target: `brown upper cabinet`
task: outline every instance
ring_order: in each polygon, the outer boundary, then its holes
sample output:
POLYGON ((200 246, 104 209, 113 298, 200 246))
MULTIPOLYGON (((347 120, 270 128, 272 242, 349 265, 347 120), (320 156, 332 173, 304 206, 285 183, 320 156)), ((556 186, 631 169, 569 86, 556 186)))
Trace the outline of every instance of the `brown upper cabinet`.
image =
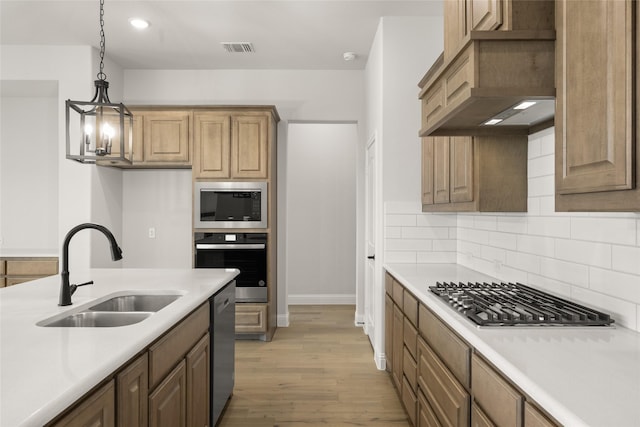
POLYGON ((556 81, 557 91, 555 127, 556 155, 555 175, 556 185, 556 211, 640 211, 640 150, 638 146, 640 127, 640 109, 638 105, 640 85, 640 68, 637 63, 640 52, 640 33, 638 29, 640 9, 636 0, 601 0, 585 2, 558 0, 556 4, 556 19, 557 37, 556 54, 557 70, 556 81))
POLYGON ((554 2, 550 0, 445 0, 444 5, 444 52, 427 72, 419 84, 422 107, 422 125, 419 136, 487 135, 492 134, 528 134, 533 129, 541 129, 553 125, 554 69, 554 2), (539 102, 536 106, 520 114, 512 108, 526 100, 539 102), (486 127, 485 122, 492 117, 499 117, 503 119, 499 125, 486 127))
POLYGON ((483 212, 522 212, 527 210, 527 136, 508 135, 506 136, 454 137, 426 137, 422 139, 422 212, 478 211, 483 212))
POLYGON ((275 125, 271 118, 271 112, 211 112, 203 111, 194 113, 194 177, 205 179, 268 179, 268 155, 270 135, 275 125))

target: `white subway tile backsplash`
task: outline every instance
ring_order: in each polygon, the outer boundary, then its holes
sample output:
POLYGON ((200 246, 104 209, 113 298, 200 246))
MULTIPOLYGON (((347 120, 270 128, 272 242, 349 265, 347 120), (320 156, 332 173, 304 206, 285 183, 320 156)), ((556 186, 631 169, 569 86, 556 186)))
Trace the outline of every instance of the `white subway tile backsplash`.
POLYGON ((546 236, 570 238, 570 229, 571 219, 567 217, 529 217, 528 230, 529 234, 546 236))
POLYGON ((585 265, 567 262, 551 258, 541 258, 541 275, 553 279, 570 283, 571 284, 584 287, 588 287, 589 279, 589 267, 585 265))
POLYGON ((539 288, 546 291, 558 296, 566 298, 570 298, 572 286, 566 283, 559 281, 546 277, 535 274, 530 273, 528 276, 528 284, 534 287, 539 288))
POLYGON ((554 177, 548 175, 546 176, 533 177, 528 179, 528 185, 529 189, 528 192, 529 197, 550 196, 554 194, 553 189, 554 177))
POLYGON ((555 214, 555 196, 542 196, 538 198, 540 215, 550 216, 555 214))
POLYGON ((541 198, 540 196, 534 197, 529 196, 527 202, 527 210, 528 214, 532 216, 539 215, 541 214, 541 204, 540 200, 541 198))
POLYGON ((590 275, 589 288, 605 294, 614 295, 618 298, 638 304, 640 304, 640 281, 637 275, 622 273, 594 267, 590 267, 590 275))
POLYGON ((521 252, 540 255, 548 257, 553 257, 555 254, 555 240, 552 238, 538 236, 524 235, 517 235, 517 250, 521 252))
POLYGON ((437 240, 437 239, 432 241, 433 245, 433 251, 450 252, 457 252, 457 243, 455 239, 437 240))
POLYGON ((460 228, 460 227, 465 228, 473 228, 474 226, 474 216, 470 214, 458 214, 457 221, 457 227, 460 228))
POLYGON ((385 232, 384 237, 387 238, 401 238, 402 236, 402 227, 385 227, 385 232))
POLYGON ((431 251, 433 246, 432 241, 427 239, 387 239, 385 243, 386 245, 386 250, 393 251, 431 251))
POLYGON ((489 232, 485 230, 480 230, 469 228, 459 228, 457 233, 458 233, 458 240, 468 241, 480 244, 487 245, 488 241, 489 232))
POLYGON ((415 264, 417 261, 416 252, 408 252, 402 251, 404 252, 389 251, 385 250, 385 263, 404 263, 415 264))
POLYGON ((611 265, 612 254, 611 245, 606 244, 564 239, 556 239, 555 256, 558 259, 584 264, 597 266, 610 269, 611 265))
POLYGON ((610 314, 615 321, 615 325, 619 325, 636 330, 640 329, 640 324, 638 324, 637 311, 637 306, 631 302, 587 289, 576 287, 571 288, 571 299, 577 302, 594 308, 600 311, 610 314))
POLYGON ((424 227, 455 227, 457 224, 457 218, 455 214, 423 214, 417 216, 417 221, 416 225, 424 227))
POLYGON ((540 138, 530 138, 528 144, 528 159, 530 160, 540 156, 541 154, 541 146, 542 142, 540 138))
POLYGON ((457 257, 455 252, 417 252, 417 263, 456 263, 457 257))
POLYGON ((527 272, 522 270, 516 269, 502 265, 504 266, 497 266, 495 275, 500 280, 504 282, 519 283, 527 283, 528 276, 527 272))
POLYGON ((409 239, 447 239, 449 235, 449 229, 446 227, 402 227, 402 238, 409 239))
POLYGON ((386 219, 385 226, 416 226, 416 215, 406 214, 386 214, 386 219))
POLYGON ((497 221, 497 230, 502 232, 523 234, 527 234, 527 227, 528 221, 525 215, 519 216, 507 216, 499 217, 497 221))
POLYGON ((471 242, 465 241, 458 241, 458 251, 459 253, 469 257, 480 257, 482 245, 471 242))
POLYGON ((517 237, 514 233, 493 232, 489 232, 489 245, 505 249, 515 250, 517 246, 517 237))
POLYGON ((474 217, 474 228, 481 230, 497 230, 497 217, 493 215, 488 215, 484 216, 478 216, 474 217))
POLYGON ((502 264, 506 263, 506 251, 503 249, 496 248, 489 246, 482 246, 480 256, 484 259, 491 262, 498 262, 502 264))
POLYGON ((541 261, 540 260, 540 256, 520 252, 512 251, 506 251, 506 265, 513 268, 525 271, 532 273, 539 274, 541 261))
POLYGON ((612 218, 605 220, 600 218, 586 217, 573 217, 571 220, 571 238, 576 239, 589 241, 611 243, 623 245, 636 245, 637 222, 630 218, 612 218))
POLYGON ((457 228, 455 227, 450 227, 449 230, 449 239, 457 239, 457 228))
POLYGON ((528 178, 536 177, 549 176, 554 177, 554 155, 547 155, 545 156, 539 157, 531 159, 528 163, 528 178))

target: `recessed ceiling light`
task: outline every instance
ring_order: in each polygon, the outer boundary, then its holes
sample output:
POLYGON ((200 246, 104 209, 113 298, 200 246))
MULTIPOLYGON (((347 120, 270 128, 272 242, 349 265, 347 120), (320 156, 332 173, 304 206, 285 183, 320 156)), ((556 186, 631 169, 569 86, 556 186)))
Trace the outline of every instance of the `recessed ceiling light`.
POLYGON ((150 25, 149 21, 139 18, 130 18, 129 21, 130 25, 137 29, 142 30, 148 28, 150 25))
POLYGON ((352 61, 356 59, 357 55, 353 52, 345 52, 343 55, 344 60, 347 61, 352 61))
POLYGON ((490 119, 483 124, 486 125, 494 125, 501 122, 503 120, 501 119, 490 119))

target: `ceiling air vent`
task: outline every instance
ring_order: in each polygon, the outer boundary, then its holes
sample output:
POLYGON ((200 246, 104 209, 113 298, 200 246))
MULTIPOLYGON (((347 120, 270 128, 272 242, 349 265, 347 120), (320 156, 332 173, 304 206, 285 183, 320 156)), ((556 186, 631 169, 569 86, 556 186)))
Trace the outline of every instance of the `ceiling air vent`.
POLYGON ((229 53, 254 53, 255 51, 253 44, 249 42, 221 42, 225 50, 229 53))

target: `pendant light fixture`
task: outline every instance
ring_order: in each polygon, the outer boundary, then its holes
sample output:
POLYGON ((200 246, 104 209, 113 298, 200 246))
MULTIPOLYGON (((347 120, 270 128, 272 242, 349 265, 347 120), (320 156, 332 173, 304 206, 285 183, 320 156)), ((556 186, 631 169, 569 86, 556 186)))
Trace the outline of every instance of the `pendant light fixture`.
POLYGON ((132 158, 133 116, 123 103, 113 103, 109 100, 108 91, 109 84, 106 80, 106 75, 104 71, 105 37, 104 30, 104 0, 100 0, 100 66, 97 78, 94 82, 96 90, 93 99, 88 102, 66 100, 66 158, 83 163, 95 163, 99 160, 108 163, 131 163, 132 158), (78 149, 72 149, 72 145, 78 149))

